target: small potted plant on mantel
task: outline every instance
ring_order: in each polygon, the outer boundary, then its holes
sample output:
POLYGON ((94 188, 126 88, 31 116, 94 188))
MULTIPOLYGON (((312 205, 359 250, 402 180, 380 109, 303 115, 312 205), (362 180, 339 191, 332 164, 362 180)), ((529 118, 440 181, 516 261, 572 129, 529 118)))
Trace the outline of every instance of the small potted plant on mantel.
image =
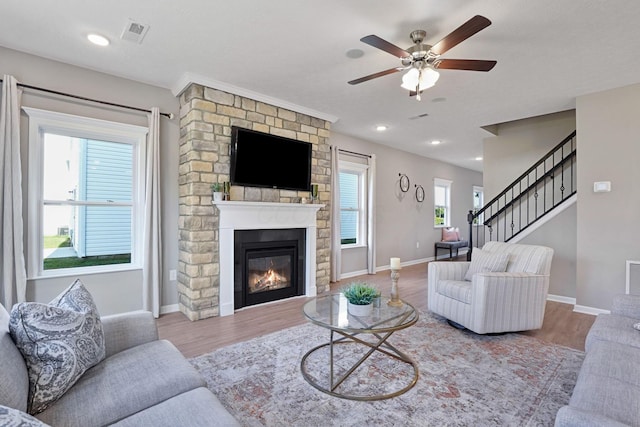
POLYGON ((211 189, 213 193, 213 200, 216 201, 222 201, 223 199, 222 184, 217 182, 211 184, 211 189))
POLYGON ((373 286, 365 282, 353 282, 344 288, 342 292, 348 302, 348 312, 353 315, 358 316, 366 316, 371 314, 374 300, 380 297, 380 292, 373 286))

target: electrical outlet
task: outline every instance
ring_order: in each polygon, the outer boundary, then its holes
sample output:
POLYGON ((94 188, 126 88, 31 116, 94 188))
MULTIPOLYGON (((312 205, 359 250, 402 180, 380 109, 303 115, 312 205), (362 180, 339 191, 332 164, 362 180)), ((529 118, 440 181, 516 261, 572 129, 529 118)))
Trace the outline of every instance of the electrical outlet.
POLYGON ((416 248, 419 248, 420 246, 419 242, 417 240, 416 244, 416 248))
POLYGON ((170 281, 174 281, 177 280, 177 271, 174 269, 173 269, 169 271, 169 279, 170 281))

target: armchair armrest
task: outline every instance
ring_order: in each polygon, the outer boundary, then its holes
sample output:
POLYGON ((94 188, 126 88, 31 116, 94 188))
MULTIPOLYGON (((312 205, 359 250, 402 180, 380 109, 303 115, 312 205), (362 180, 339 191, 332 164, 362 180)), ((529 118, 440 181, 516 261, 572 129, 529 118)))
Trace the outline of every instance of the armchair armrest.
POLYGON ((435 261, 428 264, 428 279, 430 283, 433 279, 434 283, 440 280, 464 280, 464 277, 470 266, 470 262, 458 262, 454 261, 438 262, 435 261))
POLYGON ((153 341, 158 340, 158 332, 155 320, 151 312, 145 311, 134 311, 132 312, 105 316, 101 317, 105 337, 106 357, 107 357, 132 347, 153 341))
POLYGON ((611 312, 613 314, 619 315, 636 319, 640 319, 640 295, 630 295, 623 294, 619 295, 614 295, 613 302, 611 312))

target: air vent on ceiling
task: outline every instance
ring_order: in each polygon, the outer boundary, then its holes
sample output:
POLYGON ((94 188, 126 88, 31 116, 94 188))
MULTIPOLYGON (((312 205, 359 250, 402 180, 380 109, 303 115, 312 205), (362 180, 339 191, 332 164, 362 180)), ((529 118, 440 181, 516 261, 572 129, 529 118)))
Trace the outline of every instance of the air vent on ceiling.
POLYGON ((420 114, 409 118, 409 120, 413 120, 426 117, 430 114, 427 113, 422 113, 424 114, 420 114))
POLYGON ((149 25, 129 20, 123 31, 121 35, 121 39, 138 43, 139 44, 141 43, 149 28, 149 25))

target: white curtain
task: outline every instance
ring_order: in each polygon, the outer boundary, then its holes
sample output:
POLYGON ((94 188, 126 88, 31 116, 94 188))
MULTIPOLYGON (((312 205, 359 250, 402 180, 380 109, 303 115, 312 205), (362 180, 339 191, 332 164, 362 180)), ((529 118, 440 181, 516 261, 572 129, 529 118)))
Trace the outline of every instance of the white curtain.
POLYGON ((376 217, 376 202, 375 197, 376 191, 375 187, 376 171, 376 157, 374 153, 368 158, 367 191, 368 198, 367 215, 367 256, 368 274, 376 274, 376 249, 375 245, 376 239, 375 233, 376 217))
POLYGON ((18 89, 16 79, 9 75, 4 75, 3 80, 0 113, 0 239, 2 243, 0 255, 1 264, 0 303, 10 310, 14 303, 26 301, 26 274, 23 245, 22 194, 20 148, 20 103, 21 93, 18 89))
POLYGON ((340 200, 339 177, 339 150, 337 146, 332 146, 331 149, 331 241, 330 264, 330 282, 336 282, 340 280, 341 266, 341 239, 340 232, 341 228, 340 219, 340 200))
POLYGON ((163 268, 162 259, 161 206, 159 128, 160 118, 159 109, 155 106, 148 115, 149 123, 149 131, 146 150, 145 173, 144 235, 143 242, 143 308, 153 313, 154 317, 159 317, 160 312, 162 277, 163 268))

